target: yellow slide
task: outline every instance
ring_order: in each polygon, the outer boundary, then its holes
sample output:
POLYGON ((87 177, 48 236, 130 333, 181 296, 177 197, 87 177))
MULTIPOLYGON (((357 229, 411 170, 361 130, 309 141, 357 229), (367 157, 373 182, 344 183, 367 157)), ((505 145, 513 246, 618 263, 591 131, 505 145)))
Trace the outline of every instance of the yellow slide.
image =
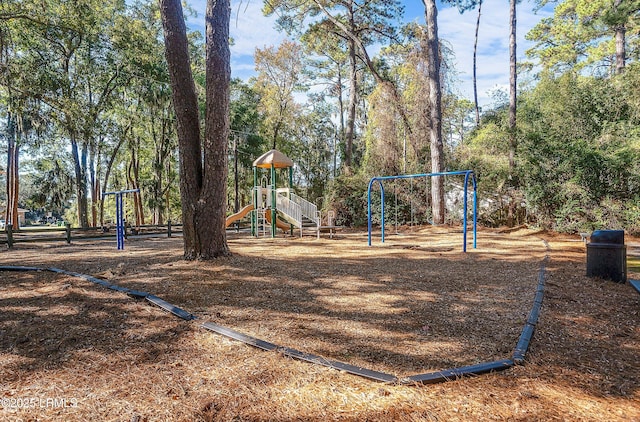
POLYGON ((229 227, 234 222, 243 218, 250 212, 254 209, 254 205, 250 204, 241 209, 238 213, 233 214, 226 218, 226 220, 225 227, 229 227))
MULTIPOLYGON (((285 222, 278 218, 276 218, 276 226, 286 232, 286 231, 290 230, 290 224, 285 222)), ((267 209, 265 213, 265 217, 266 217, 268 223, 271 224, 271 209, 267 209)))

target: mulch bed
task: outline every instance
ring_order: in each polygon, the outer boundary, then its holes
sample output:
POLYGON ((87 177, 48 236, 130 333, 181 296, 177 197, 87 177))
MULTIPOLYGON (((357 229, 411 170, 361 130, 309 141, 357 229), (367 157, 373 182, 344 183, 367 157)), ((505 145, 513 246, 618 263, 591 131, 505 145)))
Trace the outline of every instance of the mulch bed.
POLYGON ((55 267, 95 276, 125 287, 150 292, 200 317, 197 321, 183 321, 154 306, 68 275, 45 272, 0 272, 0 420, 384 420, 640 420, 640 371, 637 360, 640 353, 640 296, 629 285, 585 277, 585 247, 580 239, 523 229, 509 233, 481 229, 477 249, 461 253, 461 232, 452 227, 405 229, 367 248, 365 232, 341 232, 332 239, 298 238, 254 239, 242 234, 228 235, 233 256, 211 262, 183 262, 180 239, 129 240, 125 251, 116 251, 113 242, 89 241, 71 244, 31 244, 0 252, 0 265, 55 267), (280 345, 402 377, 408 375, 510 358, 533 303, 541 261, 548 255, 546 290, 539 322, 524 365, 501 372, 436 385, 418 386, 387 385, 256 349, 204 330, 201 322, 210 321, 280 345))

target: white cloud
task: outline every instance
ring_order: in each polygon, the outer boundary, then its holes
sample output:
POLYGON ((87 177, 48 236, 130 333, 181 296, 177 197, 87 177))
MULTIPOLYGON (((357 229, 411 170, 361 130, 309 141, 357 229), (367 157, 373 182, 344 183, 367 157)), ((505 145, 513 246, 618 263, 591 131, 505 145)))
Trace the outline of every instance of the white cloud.
MULTIPOLYGON (((485 0, 483 4, 479 32, 477 66, 477 75, 479 104, 487 105, 492 101, 488 93, 497 86, 504 86, 509 84, 509 6, 507 0, 485 0)), ((455 55, 455 66, 460 73, 461 85, 458 90, 460 94, 468 98, 473 98, 472 74, 473 70, 473 47, 477 14, 477 9, 461 14, 455 8, 449 8, 441 11, 438 16, 439 24, 439 36, 451 44, 455 55)), ((533 1, 527 0, 517 5, 517 55, 519 61, 524 60, 526 50, 531 45, 524 37, 543 17, 548 16, 550 12, 540 12, 536 14, 532 11, 535 5, 533 1)))
MULTIPOLYGON (((231 8, 230 35, 234 43, 231 47, 232 77, 245 79, 255 74, 253 56, 256 48, 262 48, 274 45, 278 45, 287 37, 275 30, 275 17, 265 17, 262 12, 263 0, 244 0, 240 1, 232 1, 231 8)), ((190 28, 204 31, 204 19, 206 8, 206 0, 192 0, 189 5, 199 14, 196 18, 189 19, 188 23, 190 28)))
MULTIPOLYGON (((483 0, 479 38, 477 68, 479 101, 482 106, 492 103, 488 93, 495 87, 509 84, 509 41, 508 37, 509 25, 509 5, 507 0, 483 0)), ((279 44, 287 37, 274 29, 276 17, 263 17, 262 10, 263 0, 232 1, 230 34, 235 43, 231 48, 232 76, 246 79, 255 74, 253 59, 255 49, 279 44)), ((456 8, 441 6, 438 14, 439 36, 450 44, 455 54, 455 67, 459 73, 460 85, 457 89, 458 93, 469 99, 473 98, 472 77, 472 63, 477 9, 460 14, 456 8)), ((533 14, 535 0, 526 0, 517 5, 517 43, 518 59, 523 61, 525 50, 531 45, 524 38, 527 32, 544 16, 549 16, 550 11, 533 14)), ((406 21, 417 21, 424 24, 424 8, 421 2, 410 0, 404 0, 407 8, 406 21)), ((193 0, 190 4, 198 13, 198 17, 189 19, 189 27, 203 31, 206 0, 193 0)))
POLYGON ((274 16, 268 17, 263 16, 262 10, 263 0, 245 0, 241 2, 233 2, 232 7, 232 13, 230 27, 230 32, 235 44, 231 47, 232 54, 239 56, 253 56, 256 47, 263 48, 266 46, 279 45, 286 37, 274 29, 276 19, 274 16))

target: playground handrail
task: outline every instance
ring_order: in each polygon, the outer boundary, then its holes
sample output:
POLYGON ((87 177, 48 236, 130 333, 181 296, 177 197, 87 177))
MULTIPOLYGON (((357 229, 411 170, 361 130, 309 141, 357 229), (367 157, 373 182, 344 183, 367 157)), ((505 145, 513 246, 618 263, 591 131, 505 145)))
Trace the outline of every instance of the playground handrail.
POLYGON ((283 195, 276 195, 276 202, 277 210, 282 213, 286 215, 289 219, 293 220, 298 226, 302 231, 302 211, 300 206, 283 195))
POLYGON ((297 195, 291 192, 290 194, 290 198, 294 203, 298 204, 301 208, 302 215, 313 221, 316 225, 320 225, 318 214, 318 210, 316 205, 297 195))

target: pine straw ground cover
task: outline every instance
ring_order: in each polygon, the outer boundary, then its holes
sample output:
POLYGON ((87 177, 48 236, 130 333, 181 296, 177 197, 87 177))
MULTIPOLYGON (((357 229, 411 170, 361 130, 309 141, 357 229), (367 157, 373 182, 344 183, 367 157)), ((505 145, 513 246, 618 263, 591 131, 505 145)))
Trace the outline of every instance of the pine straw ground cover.
POLYGON ((511 233, 481 230, 477 250, 460 251, 461 233, 445 228, 427 228, 389 237, 384 245, 366 246, 366 233, 342 233, 332 239, 297 238, 253 239, 246 235, 230 235, 229 243, 234 256, 213 262, 184 262, 179 239, 129 240, 125 251, 116 251, 113 242, 31 245, 0 252, 0 265, 55 267, 100 277, 122 286, 150 292, 200 317, 197 321, 185 322, 150 304, 73 277, 47 272, 0 272, 0 420, 228 421, 427 420, 640 420, 640 297, 629 285, 585 277, 585 245, 578 239, 524 230, 511 233), (210 321, 277 344, 380 371, 404 376, 510 357, 533 302, 540 263, 549 254, 545 296, 539 321, 525 364, 501 372, 434 385, 409 386, 387 385, 259 350, 202 329, 201 323, 210 321))

